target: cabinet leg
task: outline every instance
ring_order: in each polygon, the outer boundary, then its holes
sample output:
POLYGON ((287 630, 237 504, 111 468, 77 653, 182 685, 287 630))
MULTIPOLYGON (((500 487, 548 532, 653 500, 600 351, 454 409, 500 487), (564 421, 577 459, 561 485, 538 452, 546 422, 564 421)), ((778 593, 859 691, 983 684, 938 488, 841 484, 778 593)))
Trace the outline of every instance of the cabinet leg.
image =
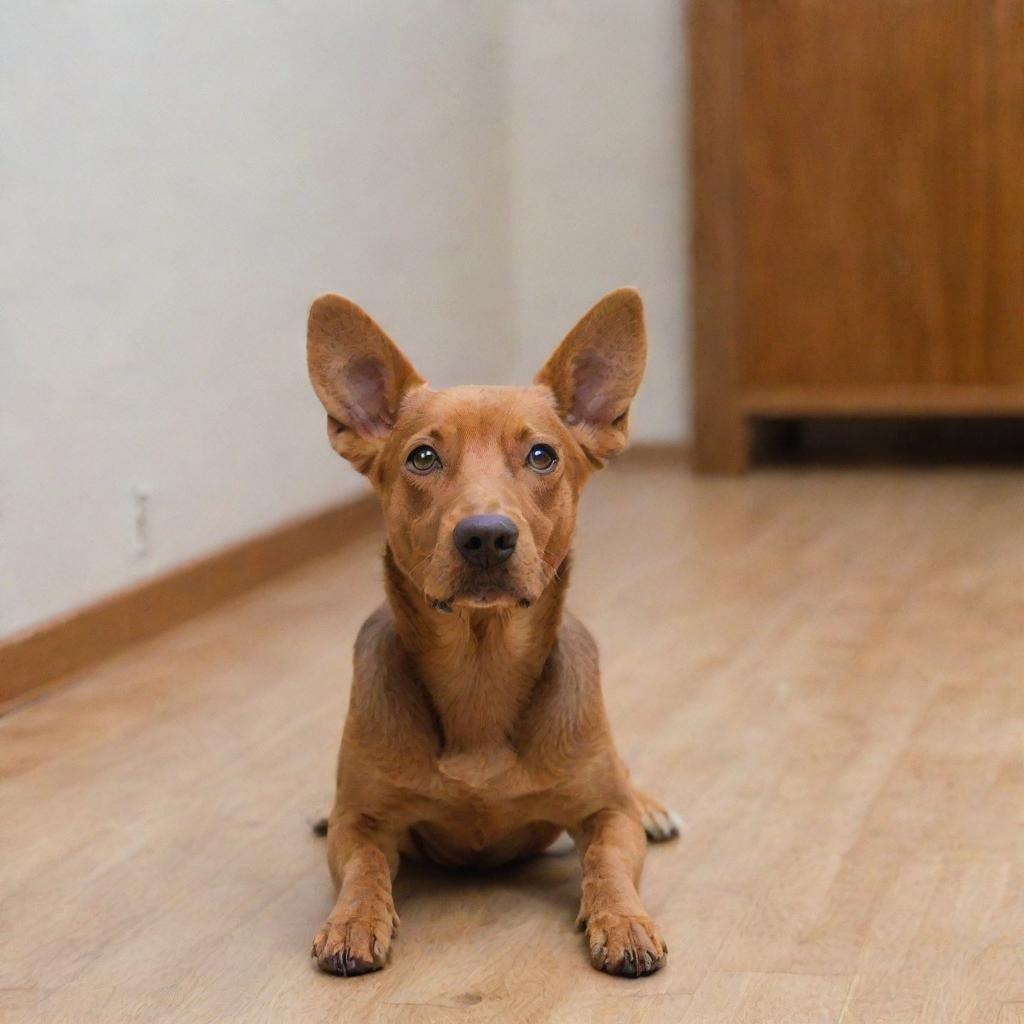
POLYGON ((749 419, 739 412, 729 413, 720 410, 712 417, 697 421, 695 432, 693 466, 697 472, 713 474, 738 474, 748 471, 750 459, 752 432, 749 419))

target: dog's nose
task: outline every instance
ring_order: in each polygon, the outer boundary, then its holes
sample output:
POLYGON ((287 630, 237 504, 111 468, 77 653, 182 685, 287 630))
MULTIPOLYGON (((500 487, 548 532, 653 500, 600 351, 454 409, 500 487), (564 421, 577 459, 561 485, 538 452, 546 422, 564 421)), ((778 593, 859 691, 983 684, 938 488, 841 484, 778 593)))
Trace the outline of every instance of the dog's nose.
POLYGON ((490 568, 502 562, 511 556, 515 549, 518 537, 518 528, 508 517, 497 515, 474 515, 461 520, 453 530, 454 544, 464 559, 471 565, 478 568, 490 568))

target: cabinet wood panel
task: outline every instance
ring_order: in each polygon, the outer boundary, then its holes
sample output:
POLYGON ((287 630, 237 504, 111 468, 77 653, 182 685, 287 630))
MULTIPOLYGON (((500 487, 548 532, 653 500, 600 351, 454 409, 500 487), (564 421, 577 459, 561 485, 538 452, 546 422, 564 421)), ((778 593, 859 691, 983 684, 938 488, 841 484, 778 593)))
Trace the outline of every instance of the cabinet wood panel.
POLYGON ((998 408, 1024 412, 1024 50, 1024 0, 691 0, 690 32, 693 76, 697 462, 743 464, 737 452, 725 455, 715 431, 729 430, 733 447, 744 444, 744 431, 710 410, 722 407, 741 419, 747 413, 904 410, 913 413, 960 411, 958 395, 963 388, 963 411, 987 413, 986 394, 998 408))

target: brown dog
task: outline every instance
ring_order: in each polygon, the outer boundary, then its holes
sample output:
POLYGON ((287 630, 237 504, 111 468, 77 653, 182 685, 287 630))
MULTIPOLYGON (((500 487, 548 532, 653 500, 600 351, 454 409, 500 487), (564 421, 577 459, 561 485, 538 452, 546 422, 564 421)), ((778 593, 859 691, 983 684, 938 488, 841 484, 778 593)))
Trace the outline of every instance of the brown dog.
POLYGON ((397 922, 391 884, 401 854, 447 865, 494 865, 540 852, 568 829, 583 861, 580 917, 595 968, 627 976, 647 975, 664 965, 667 948, 636 893, 646 842, 678 834, 674 819, 659 803, 635 790, 614 747, 602 700, 596 645, 585 627, 563 608, 578 495, 590 472, 626 446, 628 410, 644 371, 645 343, 642 302, 635 291, 623 288, 604 297, 567 336, 528 388, 474 387, 432 391, 380 328, 357 306, 336 294, 318 297, 309 312, 308 355, 311 383, 327 411, 330 444, 370 479, 381 501, 386 521, 386 603, 368 618, 357 638, 350 704, 339 757, 336 800, 328 822, 328 860, 339 897, 311 952, 325 971, 355 976, 384 966, 397 922))

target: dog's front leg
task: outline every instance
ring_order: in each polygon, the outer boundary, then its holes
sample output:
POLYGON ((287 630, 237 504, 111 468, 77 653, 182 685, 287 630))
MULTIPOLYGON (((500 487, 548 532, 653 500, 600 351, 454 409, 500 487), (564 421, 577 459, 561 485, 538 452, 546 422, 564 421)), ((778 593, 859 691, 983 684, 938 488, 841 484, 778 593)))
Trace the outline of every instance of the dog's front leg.
POLYGON ((331 817, 328 828, 328 857, 331 873, 338 891, 336 903, 324 926, 313 941, 312 954, 321 970, 346 976, 357 975, 380 969, 386 963, 393 933, 399 922, 392 899, 392 879, 398 868, 397 842, 393 837, 368 825, 362 820, 331 817))
POLYGON ((598 812, 587 819, 572 833, 581 857, 583 871, 581 903, 578 925, 585 929, 593 967, 613 974, 636 977, 652 973, 664 965, 667 949, 654 922, 646 915, 637 891, 646 845, 646 837, 642 823, 622 811, 609 809, 598 812))

